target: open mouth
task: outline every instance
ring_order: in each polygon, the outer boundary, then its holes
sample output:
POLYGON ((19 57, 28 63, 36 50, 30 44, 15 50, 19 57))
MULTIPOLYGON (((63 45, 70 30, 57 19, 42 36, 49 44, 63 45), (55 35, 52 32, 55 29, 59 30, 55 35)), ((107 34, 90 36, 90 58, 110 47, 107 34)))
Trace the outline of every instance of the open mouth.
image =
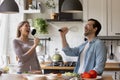
POLYGON ((26 30, 27 33, 31 32, 29 31, 31 30, 26 30))

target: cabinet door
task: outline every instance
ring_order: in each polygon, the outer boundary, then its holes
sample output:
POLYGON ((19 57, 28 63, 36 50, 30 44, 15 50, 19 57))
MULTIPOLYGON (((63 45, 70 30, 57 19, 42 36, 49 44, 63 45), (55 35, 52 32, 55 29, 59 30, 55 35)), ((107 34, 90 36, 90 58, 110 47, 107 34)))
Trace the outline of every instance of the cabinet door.
POLYGON ((111 36, 118 36, 119 35, 120 37, 120 8, 119 10, 120 6, 120 3, 119 5, 120 1, 120 0, 108 0, 108 35, 111 36))
POLYGON ((107 23, 106 25, 107 21, 107 5, 106 0, 83 0, 83 5, 84 9, 83 14, 84 20, 86 21, 90 18, 92 18, 96 19, 101 23, 102 27, 102 28, 99 34, 101 36, 106 36, 107 34, 107 23))

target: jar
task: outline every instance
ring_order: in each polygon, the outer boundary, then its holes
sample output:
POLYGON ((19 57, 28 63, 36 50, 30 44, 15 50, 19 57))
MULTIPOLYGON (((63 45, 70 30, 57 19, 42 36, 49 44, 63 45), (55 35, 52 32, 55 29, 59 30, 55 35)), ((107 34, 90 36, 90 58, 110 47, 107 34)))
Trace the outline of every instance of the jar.
POLYGON ((56 13, 51 13, 50 18, 53 19, 58 19, 58 14, 56 13))

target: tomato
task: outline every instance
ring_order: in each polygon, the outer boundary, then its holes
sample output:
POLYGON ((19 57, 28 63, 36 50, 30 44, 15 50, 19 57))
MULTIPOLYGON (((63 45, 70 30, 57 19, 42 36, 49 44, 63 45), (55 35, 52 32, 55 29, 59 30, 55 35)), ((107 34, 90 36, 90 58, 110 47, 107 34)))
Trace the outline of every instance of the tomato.
POLYGON ((82 73, 81 76, 83 78, 96 78, 97 76, 97 72, 94 70, 90 70, 90 71, 82 73))
POLYGON ((90 70, 89 73, 90 74, 92 78, 96 78, 97 76, 97 72, 94 70, 90 70))
POLYGON ((81 74, 81 78, 84 78, 84 76, 85 75, 81 74))
POLYGON ((84 75, 88 72, 85 72, 81 74, 81 77, 84 78, 84 75))
POLYGON ((81 77, 84 78, 91 78, 91 75, 87 72, 85 72, 81 74, 81 77))

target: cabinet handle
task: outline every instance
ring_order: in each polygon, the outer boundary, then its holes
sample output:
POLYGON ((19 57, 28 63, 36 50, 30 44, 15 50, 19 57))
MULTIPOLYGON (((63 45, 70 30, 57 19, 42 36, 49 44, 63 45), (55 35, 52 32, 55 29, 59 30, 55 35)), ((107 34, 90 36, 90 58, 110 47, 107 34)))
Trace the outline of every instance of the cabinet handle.
POLYGON ((120 35, 120 33, 115 33, 115 35, 120 35))

